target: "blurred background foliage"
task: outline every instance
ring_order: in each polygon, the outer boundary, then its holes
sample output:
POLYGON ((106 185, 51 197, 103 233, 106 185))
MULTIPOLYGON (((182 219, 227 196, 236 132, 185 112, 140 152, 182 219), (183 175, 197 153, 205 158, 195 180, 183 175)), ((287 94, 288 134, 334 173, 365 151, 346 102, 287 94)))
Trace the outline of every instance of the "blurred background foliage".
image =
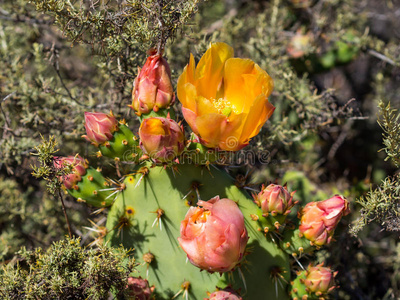
MULTIPOLYGON (((46 190, 45 182, 33 178, 31 166, 37 163, 31 153, 41 141, 40 135, 57 137, 60 155, 82 154, 111 177, 116 178, 112 162, 99 165, 94 149, 80 137, 84 132, 84 111, 113 111, 115 115, 126 119, 130 127, 137 131, 139 123, 127 106, 131 101, 133 81, 150 48, 162 48, 170 64, 174 83, 188 61, 190 52, 198 60, 211 42, 224 41, 233 47, 237 56, 251 58, 273 77, 276 86, 270 100, 276 107, 276 111, 260 133, 245 150, 257 153, 257 160, 252 165, 247 158, 237 162, 237 166, 230 170, 242 185, 256 189, 260 183, 271 181, 287 182, 290 188, 297 190, 296 197, 301 203, 325 199, 338 192, 351 200, 353 213, 343 220, 335 236, 336 241, 318 255, 317 260, 325 260, 340 273, 337 278, 340 287, 334 296, 338 299, 398 299, 400 295, 400 248, 398 231, 400 227, 399 156, 400 128, 397 110, 400 106, 400 2, 393 0, 189 0, 147 0, 91 1, 63 0, 3 0, 0 7, 0 259, 5 265, 23 245, 30 250, 36 247, 48 248, 55 241, 63 239, 67 230, 60 202, 46 190)), ((81 245, 95 244, 101 237, 101 227, 105 221, 104 215, 67 197, 65 203, 74 235, 81 237, 81 245)), ((179 103, 175 111, 179 117, 179 103)))

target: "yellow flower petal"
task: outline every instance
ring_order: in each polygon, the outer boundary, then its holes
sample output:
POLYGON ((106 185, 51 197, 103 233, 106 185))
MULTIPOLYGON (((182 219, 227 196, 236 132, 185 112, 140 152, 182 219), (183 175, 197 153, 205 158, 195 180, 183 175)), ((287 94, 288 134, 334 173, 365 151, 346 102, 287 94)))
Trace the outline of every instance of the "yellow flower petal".
POLYGON ((196 100, 198 96, 196 87, 192 84, 192 83, 188 82, 187 83, 181 86, 178 90, 178 94, 180 94, 179 99, 181 101, 182 105, 183 106, 195 112, 196 110, 196 100))
POLYGON ((200 116, 201 115, 213 113, 217 114, 218 112, 216 108, 214 106, 211 101, 201 96, 198 96, 195 101, 196 105, 196 111, 195 109, 196 114, 200 116))
POLYGON ((224 115, 217 114, 208 114, 200 116, 196 119, 196 126, 199 134, 204 143, 207 147, 214 148, 218 147, 219 143, 221 139, 221 132, 225 129, 225 125, 226 119, 224 115))
POLYGON ((253 137, 258 134, 264 124, 267 120, 272 114, 275 108, 272 104, 269 103, 265 95, 261 94, 255 99, 253 104, 250 109, 243 127, 240 140, 244 142, 244 143, 248 143, 249 139, 253 137))
POLYGON ((272 79, 267 72, 262 69, 256 64, 255 67, 257 74, 259 74, 257 85, 261 87, 261 93, 265 95, 267 97, 269 97, 273 90, 274 86, 273 80, 272 79))
POLYGON ((193 97, 193 92, 191 95, 187 95, 186 86, 187 82, 193 84, 194 82, 194 77, 195 65, 194 58, 192 54, 190 54, 190 59, 189 63, 184 69, 181 75, 178 79, 177 88, 178 99, 179 99, 183 106, 185 106, 189 105, 191 98, 192 95, 193 97))
POLYGON ((215 43, 208 49, 199 62, 195 73, 195 77, 197 81, 196 87, 197 87, 199 94, 206 98, 211 99, 215 97, 218 88, 221 83, 223 76, 223 71, 225 62, 230 58, 233 57, 233 48, 224 43, 215 43))
POLYGON ((253 100, 249 96, 244 83, 245 83, 244 79, 242 75, 247 74, 252 74, 254 69, 254 62, 249 59, 232 58, 226 61, 224 72, 224 83, 225 99, 231 103, 234 108, 238 113, 242 112, 245 106, 251 107, 251 103, 248 103, 253 100))

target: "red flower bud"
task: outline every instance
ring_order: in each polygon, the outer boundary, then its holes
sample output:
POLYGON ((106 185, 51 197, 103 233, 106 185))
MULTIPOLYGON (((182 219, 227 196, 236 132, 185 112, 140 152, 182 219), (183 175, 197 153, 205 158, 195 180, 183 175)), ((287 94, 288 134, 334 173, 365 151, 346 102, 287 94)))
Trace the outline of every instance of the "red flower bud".
POLYGON ((319 246, 330 243, 334 231, 342 216, 346 215, 350 212, 348 200, 341 196, 338 195, 326 200, 318 202, 310 202, 301 210, 301 224, 299 227, 300 232, 309 240, 316 245, 319 246))
POLYGON ((138 278, 133 277, 129 277, 128 279, 128 283, 127 287, 128 291, 127 294, 129 298, 129 299, 136 300, 150 300, 151 298, 152 291, 147 280, 140 277, 138 278))
POLYGON ((73 165, 73 169, 71 173, 60 177, 59 180, 63 182, 64 186, 68 189, 71 189, 77 182, 81 181, 81 176, 86 175, 86 169, 88 168, 88 164, 86 162, 81 156, 77 155, 78 156, 58 157, 54 157, 54 167, 60 169, 65 167, 69 165, 73 165))
POLYGON ((167 108, 174 103, 175 97, 171 81, 171 72, 167 61, 159 54, 154 54, 154 51, 147 59, 142 69, 139 68, 139 73, 135 80, 132 95, 133 102, 132 107, 138 115, 149 113, 152 110, 157 111, 161 108, 167 108))
POLYGON ((247 231, 245 227, 243 215, 235 202, 229 199, 221 199, 217 196, 208 201, 198 201, 198 205, 203 207, 191 207, 181 223, 179 242, 181 247, 186 253, 191 263, 200 268, 212 272, 226 272, 232 270, 240 262, 243 257, 248 238, 247 231))
POLYGON ((96 113, 85 112, 85 126, 87 135, 82 136, 90 142, 96 146, 101 144, 112 139, 113 138, 113 134, 118 128, 118 122, 115 117, 111 114, 100 113, 96 113))
POLYGON ((165 162, 173 160, 177 156, 181 154, 184 148, 184 136, 182 128, 173 120, 168 118, 154 117, 143 119, 139 130, 140 142, 141 147, 149 156, 157 161, 165 162))

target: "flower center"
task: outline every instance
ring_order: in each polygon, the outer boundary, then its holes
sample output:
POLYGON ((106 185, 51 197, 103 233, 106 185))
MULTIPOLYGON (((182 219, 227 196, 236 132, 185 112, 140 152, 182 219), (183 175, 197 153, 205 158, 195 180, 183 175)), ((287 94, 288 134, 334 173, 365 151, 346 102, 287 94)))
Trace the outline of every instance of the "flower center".
POLYGON ((230 102, 225 99, 221 98, 217 99, 212 101, 214 102, 212 102, 214 106, 218 111, 218 113, 225 115, 227 117, 229 117, 233 110, 233 108, 230 102))
POLYGON ((198 224, 204 223, 206 222, 208 217, 211 213, 209 210, 205 210, 201 208, 199 208, 192 217, 193 217, 193 223, 198 224))

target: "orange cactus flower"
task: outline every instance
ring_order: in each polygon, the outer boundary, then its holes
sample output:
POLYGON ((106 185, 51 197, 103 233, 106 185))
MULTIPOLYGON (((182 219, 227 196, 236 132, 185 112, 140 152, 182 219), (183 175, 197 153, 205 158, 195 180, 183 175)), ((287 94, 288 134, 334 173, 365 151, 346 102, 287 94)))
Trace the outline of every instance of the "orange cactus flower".
POLYGON ((190 56, 190 61, 179 78, 177 86, 178 97, 181 103, 184 117, 191 128, 199 137, 201 142, 207 147, 230 151, 235 151, 239 150, 248 144, 251 138, 258 134, 262 126, 272 114, 275 107, 267 100, 273 89, 273 81, 269 75, 250 59, 233 58, 233 49, 225 43, 214 43, 205 53, 196 67, 193 55, 190 56))
POLYGON ((163 162, 171 161, 176 157, 181 154, 184 149, 184 134, 180 125, 175 121, 169 118, 153 117, 143 119, 139 131, 139 135, 141 140, 140 145, 144 152, 148 154, 154 161, 163 162))

